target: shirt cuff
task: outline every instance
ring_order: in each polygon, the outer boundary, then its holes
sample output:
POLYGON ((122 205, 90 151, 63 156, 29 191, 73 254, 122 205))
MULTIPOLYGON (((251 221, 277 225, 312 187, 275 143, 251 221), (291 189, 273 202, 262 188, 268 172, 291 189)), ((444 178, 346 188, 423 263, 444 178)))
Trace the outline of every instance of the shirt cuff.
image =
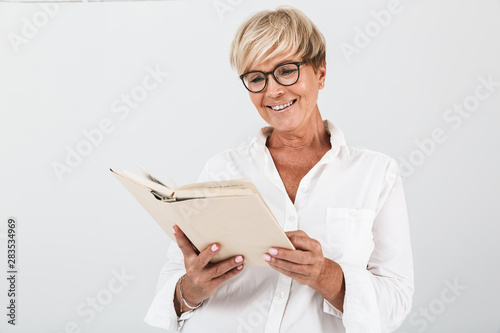
POLYGON ((376 295, 370 276, 371 273, 366 269, 340 264, 344 275, 346 289, 344 299, 342 319, 346 331, 350 332, 381 333, 381 326, 376 295))
POLYGON ((192 316, 194 311, 189 311, 178 317, 175 309, 173 300, 174 298, 176 285, 181 276, 186 273, 183 271, 179 271, 172 276, 156 295, 144 319, 144 321, 150 325, 172 331, 177 331, 182 327, 184 320, 188 319, 192 316))
POLYGON ((337 317, 341 319, 343 318, 343 314, 342 311, 339 310, 329 302, 325 299, 324 298, 323 305, 323 310, 324 312, 332 315, 337 317))

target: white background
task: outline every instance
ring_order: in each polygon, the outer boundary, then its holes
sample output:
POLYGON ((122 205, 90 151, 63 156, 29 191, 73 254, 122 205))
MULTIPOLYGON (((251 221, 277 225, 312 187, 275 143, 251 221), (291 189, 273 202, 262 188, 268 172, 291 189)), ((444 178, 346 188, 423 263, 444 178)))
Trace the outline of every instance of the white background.
POLYGON ((165 180, 167 169, 179 185, 195 181, 206 160, 215 153, 242 144, 265 125, 249 101, 248 94, 229 65, 228 52, 232 36, 243 19, 258 10, 289 4, 302 10, 315 22, 327 39, 327 86, 320 94, 319 106, 324 118, 328 118, 344 131, 348 143, 387 153, 401 163, 410 219, 416 281, 413 310, 398 332, 500 332, 500 247, 499 242, 500 152, 500 1, 402 0, 387 26, 380 28, 372 13, 387 10, 389 1, 208 1, 161 1, 58 4, 47 12, 38 4, 0 3, 0 233, 1 276, 7 276, 6 241, 7 218, 13 216, 18 220, 18 273, 16 327, 7 324, 7 280, 0 278, 0 332, 63 332, 72 325, 84 332, 161 332, 141 321, 154 297, 155 286, 170 240, 109 172, 109 168, 136 171, 134 160, 165 180), (53 164, 66 164, 67 152, 85 146, 83 131, 94 131, 104 119, 109 119, 113 129, 95 141, 89 154, 58 178, 53 164), (113 112, 113 102, 123 107, 121 95, 139 91, 149 67, 169 74, 126 114, 113 112), (498 86, 462 120, 447 121, 443 118, 454 104, 473 103, 476 89, 489 76, 498 86), (421 148, 415 143, 429 140, 437 127, 447 136, 445 141, 421 148), (361 45, 355 36, 364 28, 372 29, 369 45, 361 45), (105 303, 91 319, 89 300, 98 296, 105 303), (347 58, 340 46, 357 43, 363 47, 347 58), (122 285, 114 280, 113 271, 134 277, 122 285), (458 284, 464 288, 451 291, 449 284, 458 284), (110 293, 109 282, 121 291, 110 293), (216 10, 217 5, 225 4, 225 11, 216 10))

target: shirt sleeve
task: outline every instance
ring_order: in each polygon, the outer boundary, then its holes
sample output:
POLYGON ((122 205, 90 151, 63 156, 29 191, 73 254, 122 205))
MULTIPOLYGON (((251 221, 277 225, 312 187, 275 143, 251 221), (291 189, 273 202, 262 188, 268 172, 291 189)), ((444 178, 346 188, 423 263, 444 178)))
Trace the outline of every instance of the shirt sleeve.
POLYGON ((180 249, 175 242, 172 242, 167 253, 167 263, 162 267, 156 289, 156 295, 144 319, 145 322, 152 326, 163 328, 170 331, 178 331, 182 326, 184 321, 192 316, 193 312, 187 312, 178 317, 175 310, 173 301, 177 282, 181 276, 185 274, 183 255, 180 249))
POLYGON ((323 310, 342 319, 347 332, 391 332, 397 329, 410 311, 414 287, 414 276, 407 210, 402 181, 396 161, 391 159, 387 169, 379 201, 378 213, 375 218, 372 229, 374 244, 374 248, 366 268, 340 264, 344 274, 346 288, 343 313, 325 301, 323 310))
MULTIPOLYGON (((167 262, 162 268, 156 288, 156 295, 144 319, 145 322, 152 326, 163 328, 170 331, 178 331, 182 328, 184 321, 188 319, 193 315, 194 311, 190 311, 184 312, 179 318, 174 307, 174 301, 175 289, 178 281, 186 272, 184 264, 184 260, 182 252, 175 242, 172 241, 167 253, 167 262)), ((207 181, 208 177, 208 162, 203 169, 199 177, 197 182, 207 181)))

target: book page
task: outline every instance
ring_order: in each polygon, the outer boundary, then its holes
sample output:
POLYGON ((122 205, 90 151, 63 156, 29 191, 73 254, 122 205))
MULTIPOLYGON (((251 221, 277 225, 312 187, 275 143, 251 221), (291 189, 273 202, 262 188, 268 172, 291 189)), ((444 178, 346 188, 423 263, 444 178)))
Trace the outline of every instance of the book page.
POLYGON ((180 191, 190 189, 204 190, 205 189, 247 189, 251 188, 252 182, 248 179, 244 179, 213 181, 204 182, 189 184, 185 185, 178 188, 177 191, 180 191))
POLYGON ((154 191, 168 198, 173 198, 173 191, 169 188, 165 186, 152 181, 148 179, 143 178, 132 173, 127 171, 120 173, 113 171, 111 168, 110 170, 117 175, 127 179, 137 184, 154 191))
MULTIPOLYGON (((170 216, 196 247, 201 250, 216 242, 221 244, 221 251, 213 258, 212 263, 218 262, 239 254, 245 256, 245 265, 266 266, 267 264, 262 258, 263 254, 267 253, 268 249, 273 246, 294 249, 292 244, 271 212, 256 193, 248 196, 230 197, 222 197, 170 202, 160 202, 158 215, 170 216)), ((157 222, 161 225, 166 221, 153 215, 157 222)), ((166 225, 163 229, 167 229, 166 225)))
POLYGON ((176 191, 174 194, 174 198, 183 200, 195 198, 208 198, 215 197, 238 196, 243 196, 250 195, 254 194, 251 189, 231 188, 195 188, 191 189, 184 189, 180 191, 176 191))
POLYGON ((239 179, 235 180, 212 181, 190 184, 180 187, 175 192, 174 197, 179 198, 191 198, 218 197, 231 196, 250 195, 257 192, 252 182, 247 179, 239 179))
POLYGON ((136 165, 139 169, 144 177, 144 178, 148 179, 152 181, 168 188, 170 188, 170 187, 166 185, 157 178, 155 177, 148 171, 143 167, 137 163, 135 163, 136 165))

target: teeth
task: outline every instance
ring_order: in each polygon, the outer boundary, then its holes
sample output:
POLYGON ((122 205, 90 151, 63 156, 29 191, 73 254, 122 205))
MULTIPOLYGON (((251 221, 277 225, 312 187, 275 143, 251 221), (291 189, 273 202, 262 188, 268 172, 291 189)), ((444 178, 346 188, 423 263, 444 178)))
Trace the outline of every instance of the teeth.
POLYGON ((282 105, 276 106, 275 106, 270 107, 274 110, 278 111, 283 109, 293 104, 293 101, 290 102, 282 105))

